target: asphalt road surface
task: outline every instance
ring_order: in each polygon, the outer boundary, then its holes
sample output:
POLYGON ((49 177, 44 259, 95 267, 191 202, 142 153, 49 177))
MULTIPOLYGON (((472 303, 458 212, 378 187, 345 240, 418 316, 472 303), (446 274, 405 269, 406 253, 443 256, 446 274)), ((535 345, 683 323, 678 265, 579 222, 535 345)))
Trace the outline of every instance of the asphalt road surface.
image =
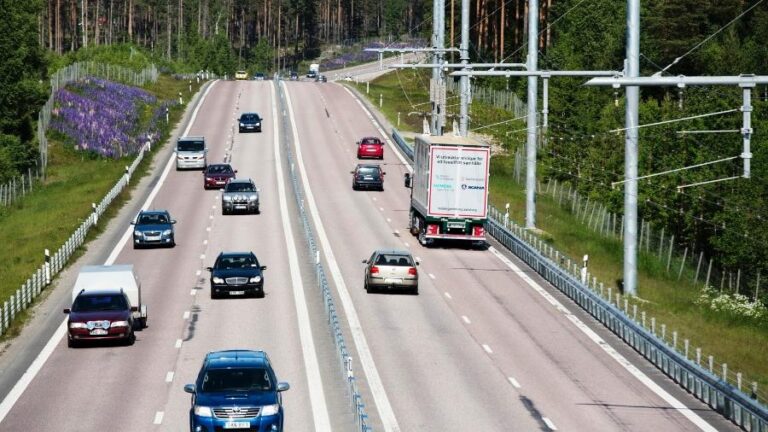
POLYGON ((683 392, 495 244, 487 249, 423 247, 407 232, 408 194, 401 181, 408 168, 390 145, 382 162, 386 171, 385 192, 352 191, 350 170, 356 165, 355 141, 365 135, 383 135, 350 91, 335 83, 285 82, 286 101, 278 105, 278 84, 271 81, 216 82, 212 85, 182 133, 205 136, 209 146, 209 162, 231 161, 239 177, 252 177, 261 191, 261 214, 221 216, 219 191, 203 191, 201 171, 174 171, 169 147, 157 154, 152 175, 142 180, 133 197, 89 251, 60 277, 59 285, 38 308, 27 329, 0 355, 0 431, 188 430, 189 399, 181 388, 194 380, 206 351, 237 348, 262 349, 269 354, 279 379, 292 385, 284 395, 287 431, 354 430, 354 419, 310 265, 287 176, 293 168, 308 190, 306 199, 351 350, 355 372, 375 431, 549 431, 659 431, 736 430, 732 425, 683 392), (148 328, 140 332, 133 347, 107 345, 69 349, 60 329, 72 282, 79 266, 107 262, 134 264, 143 284, 143 297, 149 308, 148 328), (264 299, 210 299, 207 268, 222 250, 252 250, 267 267, 264 299), (382 246, 411 250, 420 261, 420 295, 366 294, 363 285, 363 259, 382 246), (176 248, 136 250, 123 240, 130 220, 141 207, 168 209, 176 220, 176 248), (240 134, 233 128, 235 116, 244 111, 258 111, 264 118, 263 133, 240 134), (297 158, 295 166, 288 166, 284 153, 286 138, 297 158), (284 116, 292 127, 281 131, 277 120, 284 116))

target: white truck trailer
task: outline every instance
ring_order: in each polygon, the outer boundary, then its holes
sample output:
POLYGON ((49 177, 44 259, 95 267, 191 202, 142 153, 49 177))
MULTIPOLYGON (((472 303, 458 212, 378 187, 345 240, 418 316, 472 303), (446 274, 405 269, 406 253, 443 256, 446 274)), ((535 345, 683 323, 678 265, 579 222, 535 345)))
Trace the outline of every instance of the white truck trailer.
POLYGON ((418 237, 420 243, 425 246, 438 239, 461 240, 480 242, 485 242, 484 224, 487 218, 490 154, 490 146, 468 137, 417 135, 415 139, 413 175, 406 174, 405 185, 411 188, 410 220, 409 225, 412 234, 418 237))
POLYGON ((72 291, 72 302, 81 292, 96 291, 122 290, 126 295, 131 303, 131 307, 136 307, 137 311, 133 312, 134 321, 138 324, 140 328, 145 328, 147 321, 147 306, 142 302, 141 293, 141 284, 138 277, 133 268, 133 265, 89 265, 81 268, 72 291))

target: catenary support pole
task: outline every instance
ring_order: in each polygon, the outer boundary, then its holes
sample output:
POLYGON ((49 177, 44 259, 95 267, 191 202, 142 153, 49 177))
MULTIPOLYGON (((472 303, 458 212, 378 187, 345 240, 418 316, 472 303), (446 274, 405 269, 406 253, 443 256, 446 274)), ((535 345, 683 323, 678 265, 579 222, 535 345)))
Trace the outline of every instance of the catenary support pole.
MULTIPOLYGON (((470 0, 461 0, 461 31, 460 54, 461 65, 465 65, 464 70, 469 70, 465 67, 469 62, 469 19, 470 15, 469 6, 470 0)), ((469 76, 460 76, 460 136, 468 136, 468 116, 469 94, 470 87, 469 82, 469 76)))
MULTIPOLYGON (((437 88, 439 81, 439 68, 435 66, 432 70, 432 79, 430 85, 430 95, 432 106, 430 124, 431 135, 437 135, 438 117, 437 88)), ((433 24, 432 47, 436 49, 438 44, 438 29, 440 25, 440 13, 439 9, 440 5, 440 0, 433 0, 433 24)), ((437 50, 433 51, 433 62, 435 65, 439 64, 439 56, 437 50)))
MULTIPOLYGON (((445 106, 446 76, 442 68, 437 68, 436 96, 437 106, 437 135, 442 135, 445 124, 445 106)), ((439 17, 438 15, 439 23, 437 30, 438 64, 442 64, 446 56, 444 51, 445 45, 445 0, 435 0, 438 5, 439 17)))
MULTIPOLYGON (((529 75, 528 80, 527 102, 528 108, 527 131, 527 155, 526 160, 527 164, 526 175, 526 215, 525 222, 527 230, 535 228, 535 205, 536 183, 537 131, 537 89, 538 77, 529 75)), ((538 32, 539 4, 538 0, 529 0, 529 18, 527 72, 537 71, 538 45, 538 32)))
MULTIPOLYGON (((625 185, 624 206, 626 223, 624 225, 624 260, 623 264, 624 290, 625 294, 637 296, 637 205, 638 183, 636 179, 638 171, 638 124, 639 86, 627 86, 626 91, 626 116, 625 125, 627 129, 625 137, 625 177, 627 181, 625 185)), ((628 28, 627 33, 626 64, 625 77, 639 77, 640 0, 628 0, 627 19, 628 28)))

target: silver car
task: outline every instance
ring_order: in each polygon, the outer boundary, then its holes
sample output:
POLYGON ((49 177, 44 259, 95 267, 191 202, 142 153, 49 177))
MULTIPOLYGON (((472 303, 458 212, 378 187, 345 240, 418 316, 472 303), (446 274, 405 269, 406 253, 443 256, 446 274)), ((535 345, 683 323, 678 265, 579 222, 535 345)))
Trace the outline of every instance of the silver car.
POLYGON ((377 289, 408 290, 414 294, 418 294, 418 274, 417 267, 420 263, 415 261, 409 251, 388 249, 375 250, 370 258, 362 261, 366 265, 364 285, 367 293, 377 289))
POLYGON ((253 213, 260 214, 259 199, 259 190, 249 177, 244 179, 233 179, 227 183, 222 193, 222 199, 221 208, 224 215, 235 212, 253 213))
POLYGON ((178 139, 175 150, 176 156, 176 170, 189 169, 205 169, 207 165, 207 149, 204 137, 196 137, 186 136, 178 139))

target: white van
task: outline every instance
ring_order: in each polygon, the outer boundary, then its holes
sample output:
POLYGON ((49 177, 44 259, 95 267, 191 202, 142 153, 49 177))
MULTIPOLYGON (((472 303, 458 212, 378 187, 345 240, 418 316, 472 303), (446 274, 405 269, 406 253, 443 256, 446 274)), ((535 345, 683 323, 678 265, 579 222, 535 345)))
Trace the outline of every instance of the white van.
POLYGON ((187 169, 205 169, 207 165, 207 149, 204 137, 187 136, 178 138, 175 151, 176 155, 176 170, 187 169))

